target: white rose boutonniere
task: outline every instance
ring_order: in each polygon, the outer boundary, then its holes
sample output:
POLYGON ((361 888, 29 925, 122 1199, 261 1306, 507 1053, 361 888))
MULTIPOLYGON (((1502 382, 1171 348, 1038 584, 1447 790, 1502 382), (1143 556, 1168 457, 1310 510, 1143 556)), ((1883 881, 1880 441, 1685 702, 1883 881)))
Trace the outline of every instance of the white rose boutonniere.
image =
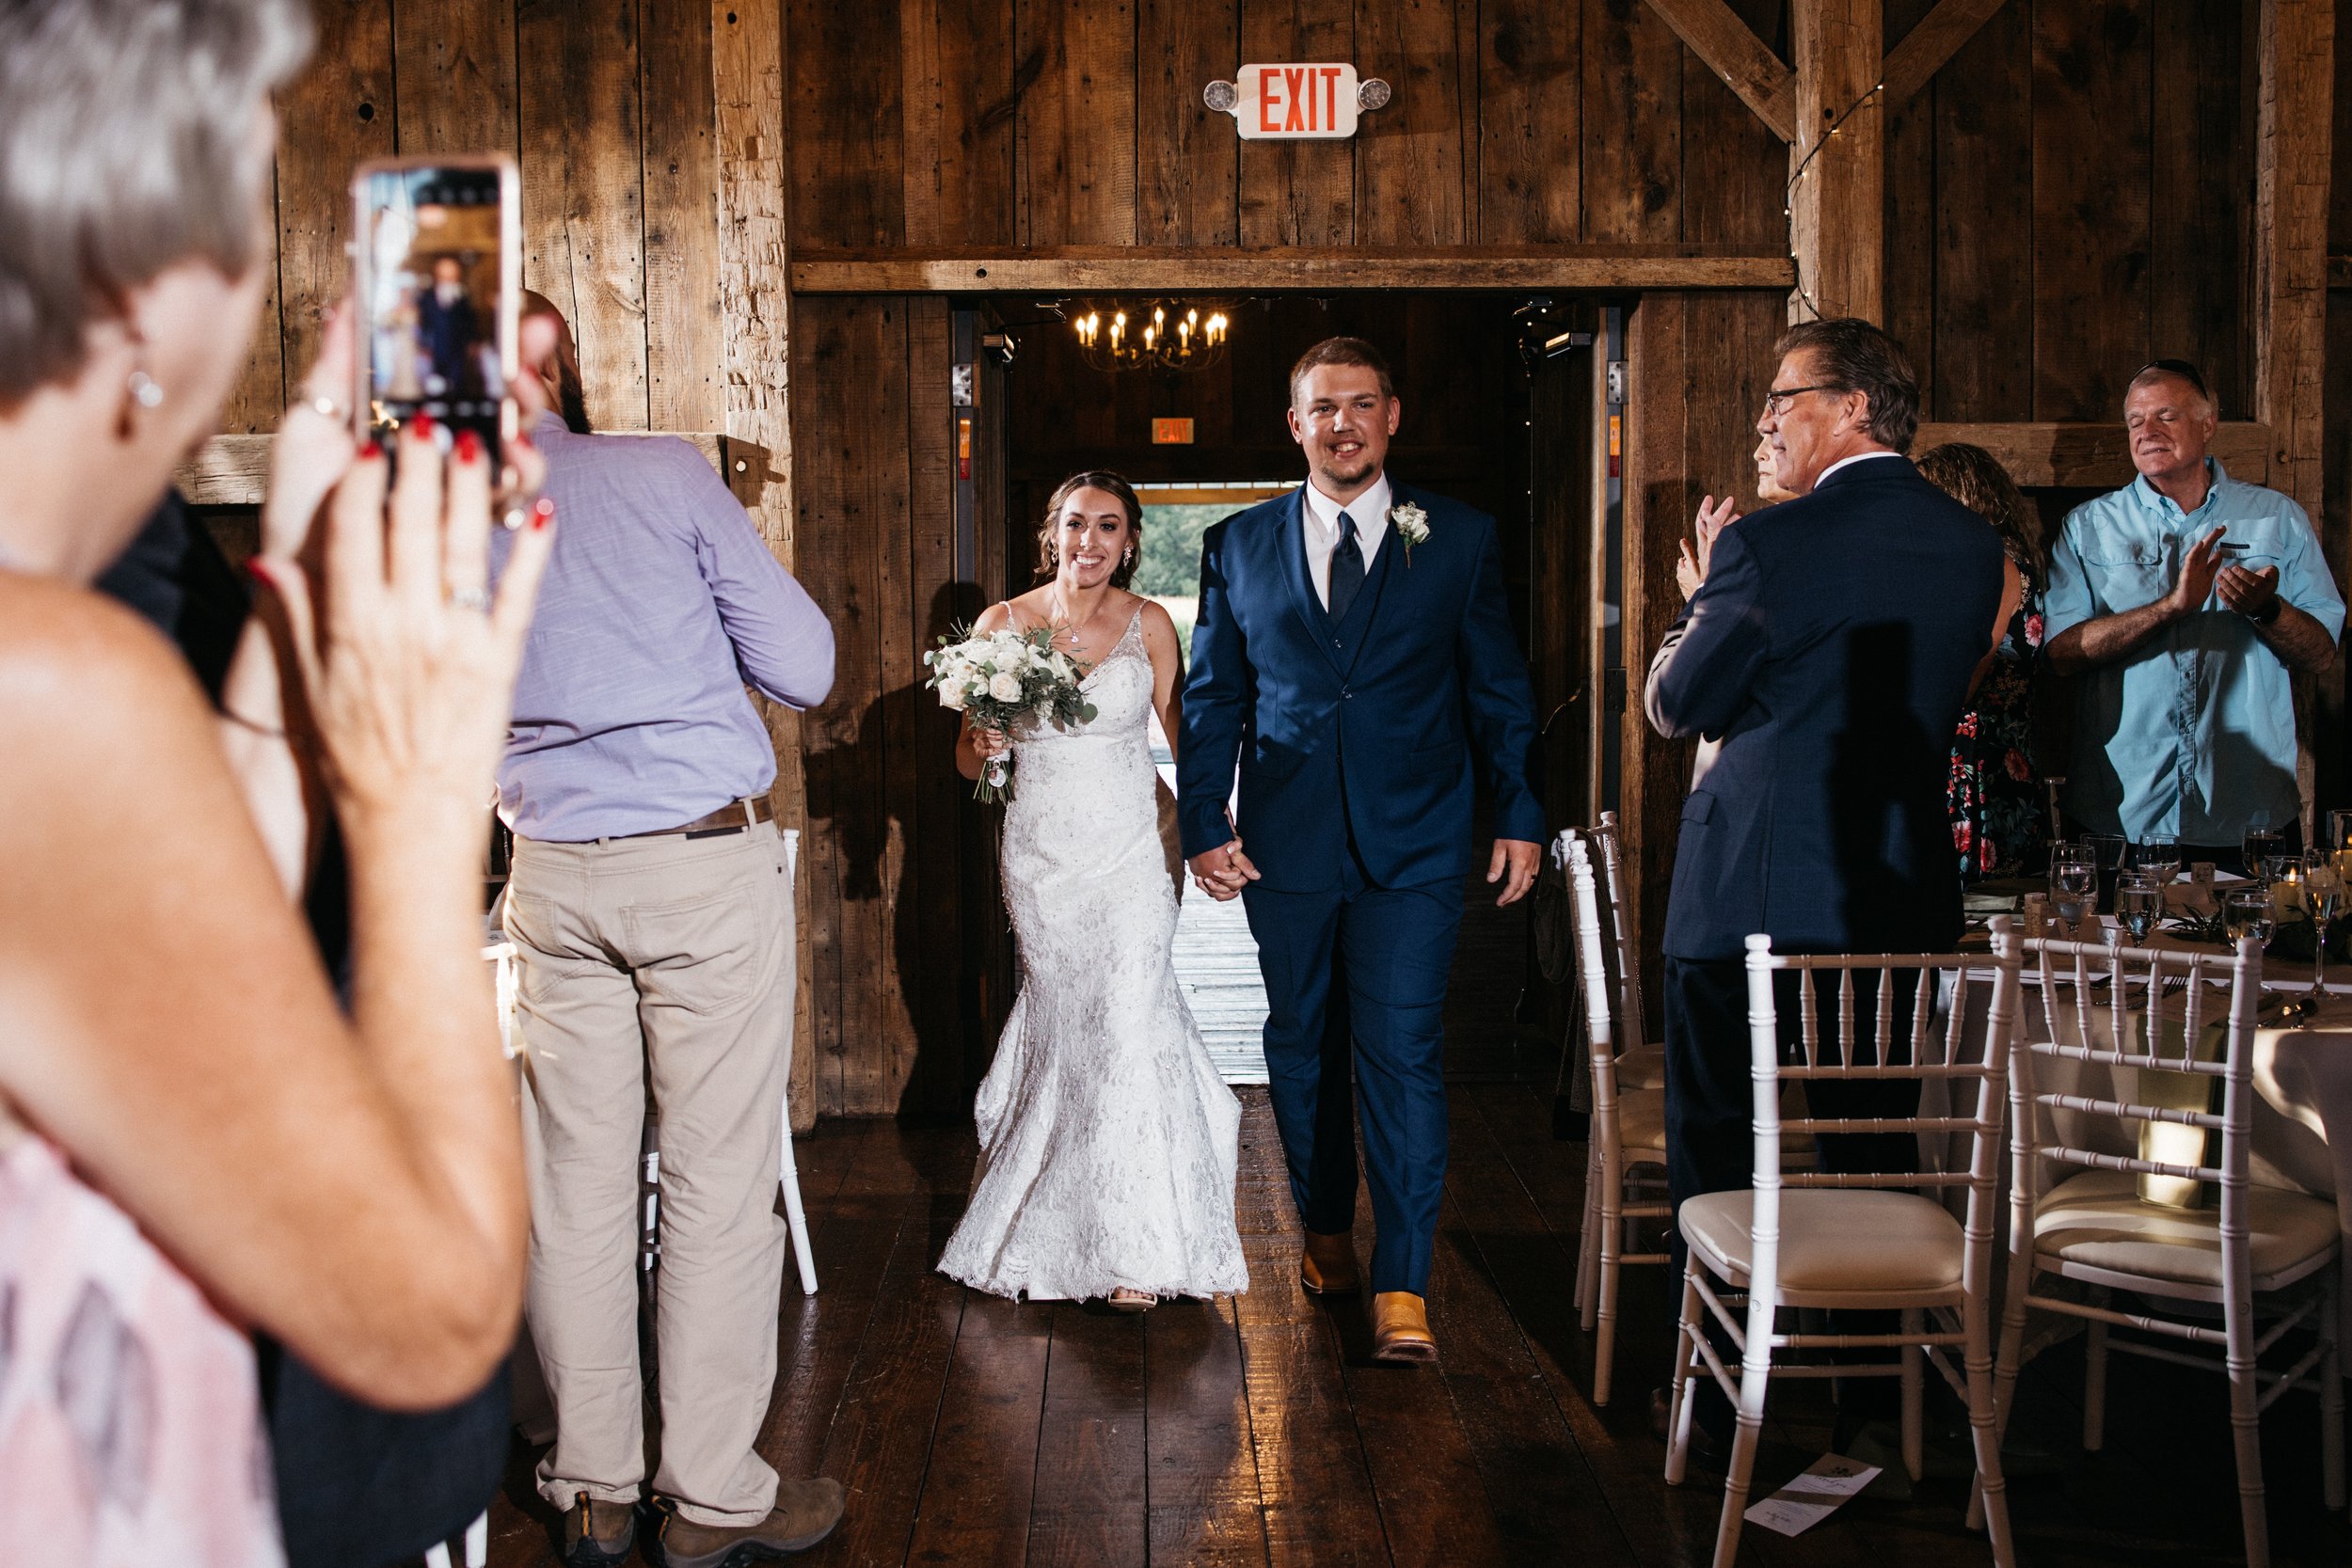
POLYGON ((1406 550, 1406 564, 1410 567, 1412 547, 1426 541, 1431 536, 1426 513, 1417 505, 1407 502, 1391 508, 1389 516, 1406 550))

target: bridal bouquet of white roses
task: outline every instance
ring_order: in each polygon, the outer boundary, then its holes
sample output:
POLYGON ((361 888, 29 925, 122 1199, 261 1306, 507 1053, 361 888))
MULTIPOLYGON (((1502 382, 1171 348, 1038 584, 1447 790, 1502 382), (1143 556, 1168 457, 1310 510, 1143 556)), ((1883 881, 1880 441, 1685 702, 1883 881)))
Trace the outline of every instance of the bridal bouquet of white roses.
MULTIPOLYGON (((973 726, 1007 734, 1023 721, 1049 722, 1060 727, 1093 721, 1097 711, 1080 689, 1088 668, 1053 645, 1057 627, 1039 626, 1025 632, 1009 628, 980 634, 960 626, 922 657, 930 671, 929 681, 946 708, 965 713, 973 726)), ((1013 758, 1009 752, 987 760, 975 797, 990 803, 1012 799, 1013 758)))

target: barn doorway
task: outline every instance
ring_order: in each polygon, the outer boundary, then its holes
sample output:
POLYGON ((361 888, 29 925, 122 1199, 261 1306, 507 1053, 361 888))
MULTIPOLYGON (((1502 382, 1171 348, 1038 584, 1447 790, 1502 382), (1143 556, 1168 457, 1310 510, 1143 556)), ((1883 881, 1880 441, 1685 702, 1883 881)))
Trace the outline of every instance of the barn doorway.
MULTIPOLYGON (((1250 299, 998 298, 991 302, 1009 352, 1001 401, 1005 590, 1017 593, 1034 581, 1035 534, 1048 495, 1070 472, 1110 468, 1136 483, 1146 507, 1145 557, 1135 586, 1166 603, 1182 632, 1190 627, 1201 531, 1219 518, 1299 483, 1304 467, 1284 425, 1289 366, 1311 343, 1338 333, 1368 338, 1391 361, 1405 415, 1388 464, 1391 474, 1479 508, 1497 518, 1511 614, 1534 676, 1544 736, 1543 786, 1553 824, 1589 821, 1599 805, 1605 751, 1617 710, 1601 701, 1611 595, 1602 376, 1593 337, 1608 340, 1597 302, 1457 292, 1359 291, 1250 299), (1157 309, 1166 323, 1225 318, 1223 350, 1207 364, 1181 370, 1105 368, 1100 342, 1120 312, 1137 333, 1157 309), (1076 324, 1094 318, 1092 352, 1076 324)), ((1525 905, 1497 911, 1480 876, 1472 877, 1447 1013, 1447 1074, 1454 1079, 1525 1078, 1552 1070, 1564 1006, 1535 970, 1525 905)), ((1182 908, 1176 956, 1179 978, 1228 1083, 1263 1083, 1263 993, 1242 907, 1194 895, 1182 908)), ((1483 800, 1478 843, 1487 843, 1483 800)))

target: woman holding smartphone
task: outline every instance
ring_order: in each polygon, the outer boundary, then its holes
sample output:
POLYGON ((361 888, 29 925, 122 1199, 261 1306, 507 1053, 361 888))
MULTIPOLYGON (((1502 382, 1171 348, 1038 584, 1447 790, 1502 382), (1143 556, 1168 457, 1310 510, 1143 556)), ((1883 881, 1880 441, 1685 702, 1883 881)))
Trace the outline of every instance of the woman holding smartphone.
POLYGON ((535 583, 552 541, 544 516, 518 540, 494 604, 484 588, 495 476, 480 444, 403 437, 398 480, 349 436, 350 322, 339 317, 278 444, 260 574, 279 594, 282 665, 266 636, 248 635, 215 713, 161 640, 88 590, 162 494, 180 457, 204 436, 243 365, 269 274, 270 95, 304 60, 311 24, 296 0, 20 0, 0 9, 0 1288, 10 1351, 0 1369, 0 1511, 41 1562, 274 1564, 280 1556, 261 1453, 249 1328, 267 1332, 351 1394, 389 1409, 430 1407, 472 1391, 511 1342, 520 1291, 524 1210, 516 1119, 478 945, 483 808, 535 583), (301 815, 285 795, 296 747, 314 752, 351 860, 354 977, 345 1019, 285 892, 301 866, 301 815))

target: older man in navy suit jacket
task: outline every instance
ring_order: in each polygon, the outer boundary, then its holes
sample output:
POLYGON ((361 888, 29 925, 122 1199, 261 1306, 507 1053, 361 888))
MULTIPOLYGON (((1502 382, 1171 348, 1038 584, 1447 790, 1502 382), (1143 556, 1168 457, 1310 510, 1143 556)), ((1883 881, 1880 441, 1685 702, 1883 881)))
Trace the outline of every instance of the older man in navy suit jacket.
POLYGON ((1307 1236, 1300 1280, 1311 1292, 1358 1289, 1350 1233, 1357 1183, 1351 1068, 1361 1107, 1366 1174, 1377 1228, 1371 1267, 1375 1358, 1390 1362, 1434 1359, 1424 1304, 1446 1153, 1441 1013, 1471 857, 1472 756, 1484 763, 1493 786, 1497 839, 1486 876, 1509 905, 1533 884, 1545 823, 1529 774, 1536 735, 1530 681, 1507 615, 1493 519, 1456 502, 1390 481, 1383 461, 1402 413, 1387 369, 1371 344, 1341 337, 1311 348, 1293 371, 1290 427, 1311 466, 1306 486, 1219 523, 1206 532, 1179 766, 1184 847, 1199 884, 1219 899, 1244 895, 1269 996, 1265 1041, 1271 1098, 1307 1236), (1239 765, 1239 832, 1226 809, 1239 765))
MULTIPOLYGON (((1977 664, 1992 644, 2003 584, 2001 543, 1982 519, 1923 479, 1905 456, 1917 422, 1917 386, 1902 352, 1875 325, 1839 319, 1792 328, 1758 428, 1771 448, 1779 482, 1798 497, 1737 522, 1716 536, 1705 576, 1648 676, 1645 711, 1661 735, 1719 738, 1718 756, 1683 808, 1664 941, 1668 1172, 1673 1201, 1749 1184, 1752 1143, 1743 938, 1765 932, 1782 952, 1947 951, 1959 939, 1963 918, 1957 859, 1945 802, 1950 744, 1977 664)), ((1917 1082, 1808 1085, 1815 1115, 1842 1117, 1901 1117, 1915 1111, 1917 1082)), ((1833 1172, 1915 1169, 1910 1136, 1881 1134, 1823 1138, 1820 1160, 1833 1172)), ((1898 994, 1889 1004, 1906 1022, 1911 997, 1898 994)), ((1867 1023, 1871 999, 1857 996, 1858 1018, 1867 1023)))

